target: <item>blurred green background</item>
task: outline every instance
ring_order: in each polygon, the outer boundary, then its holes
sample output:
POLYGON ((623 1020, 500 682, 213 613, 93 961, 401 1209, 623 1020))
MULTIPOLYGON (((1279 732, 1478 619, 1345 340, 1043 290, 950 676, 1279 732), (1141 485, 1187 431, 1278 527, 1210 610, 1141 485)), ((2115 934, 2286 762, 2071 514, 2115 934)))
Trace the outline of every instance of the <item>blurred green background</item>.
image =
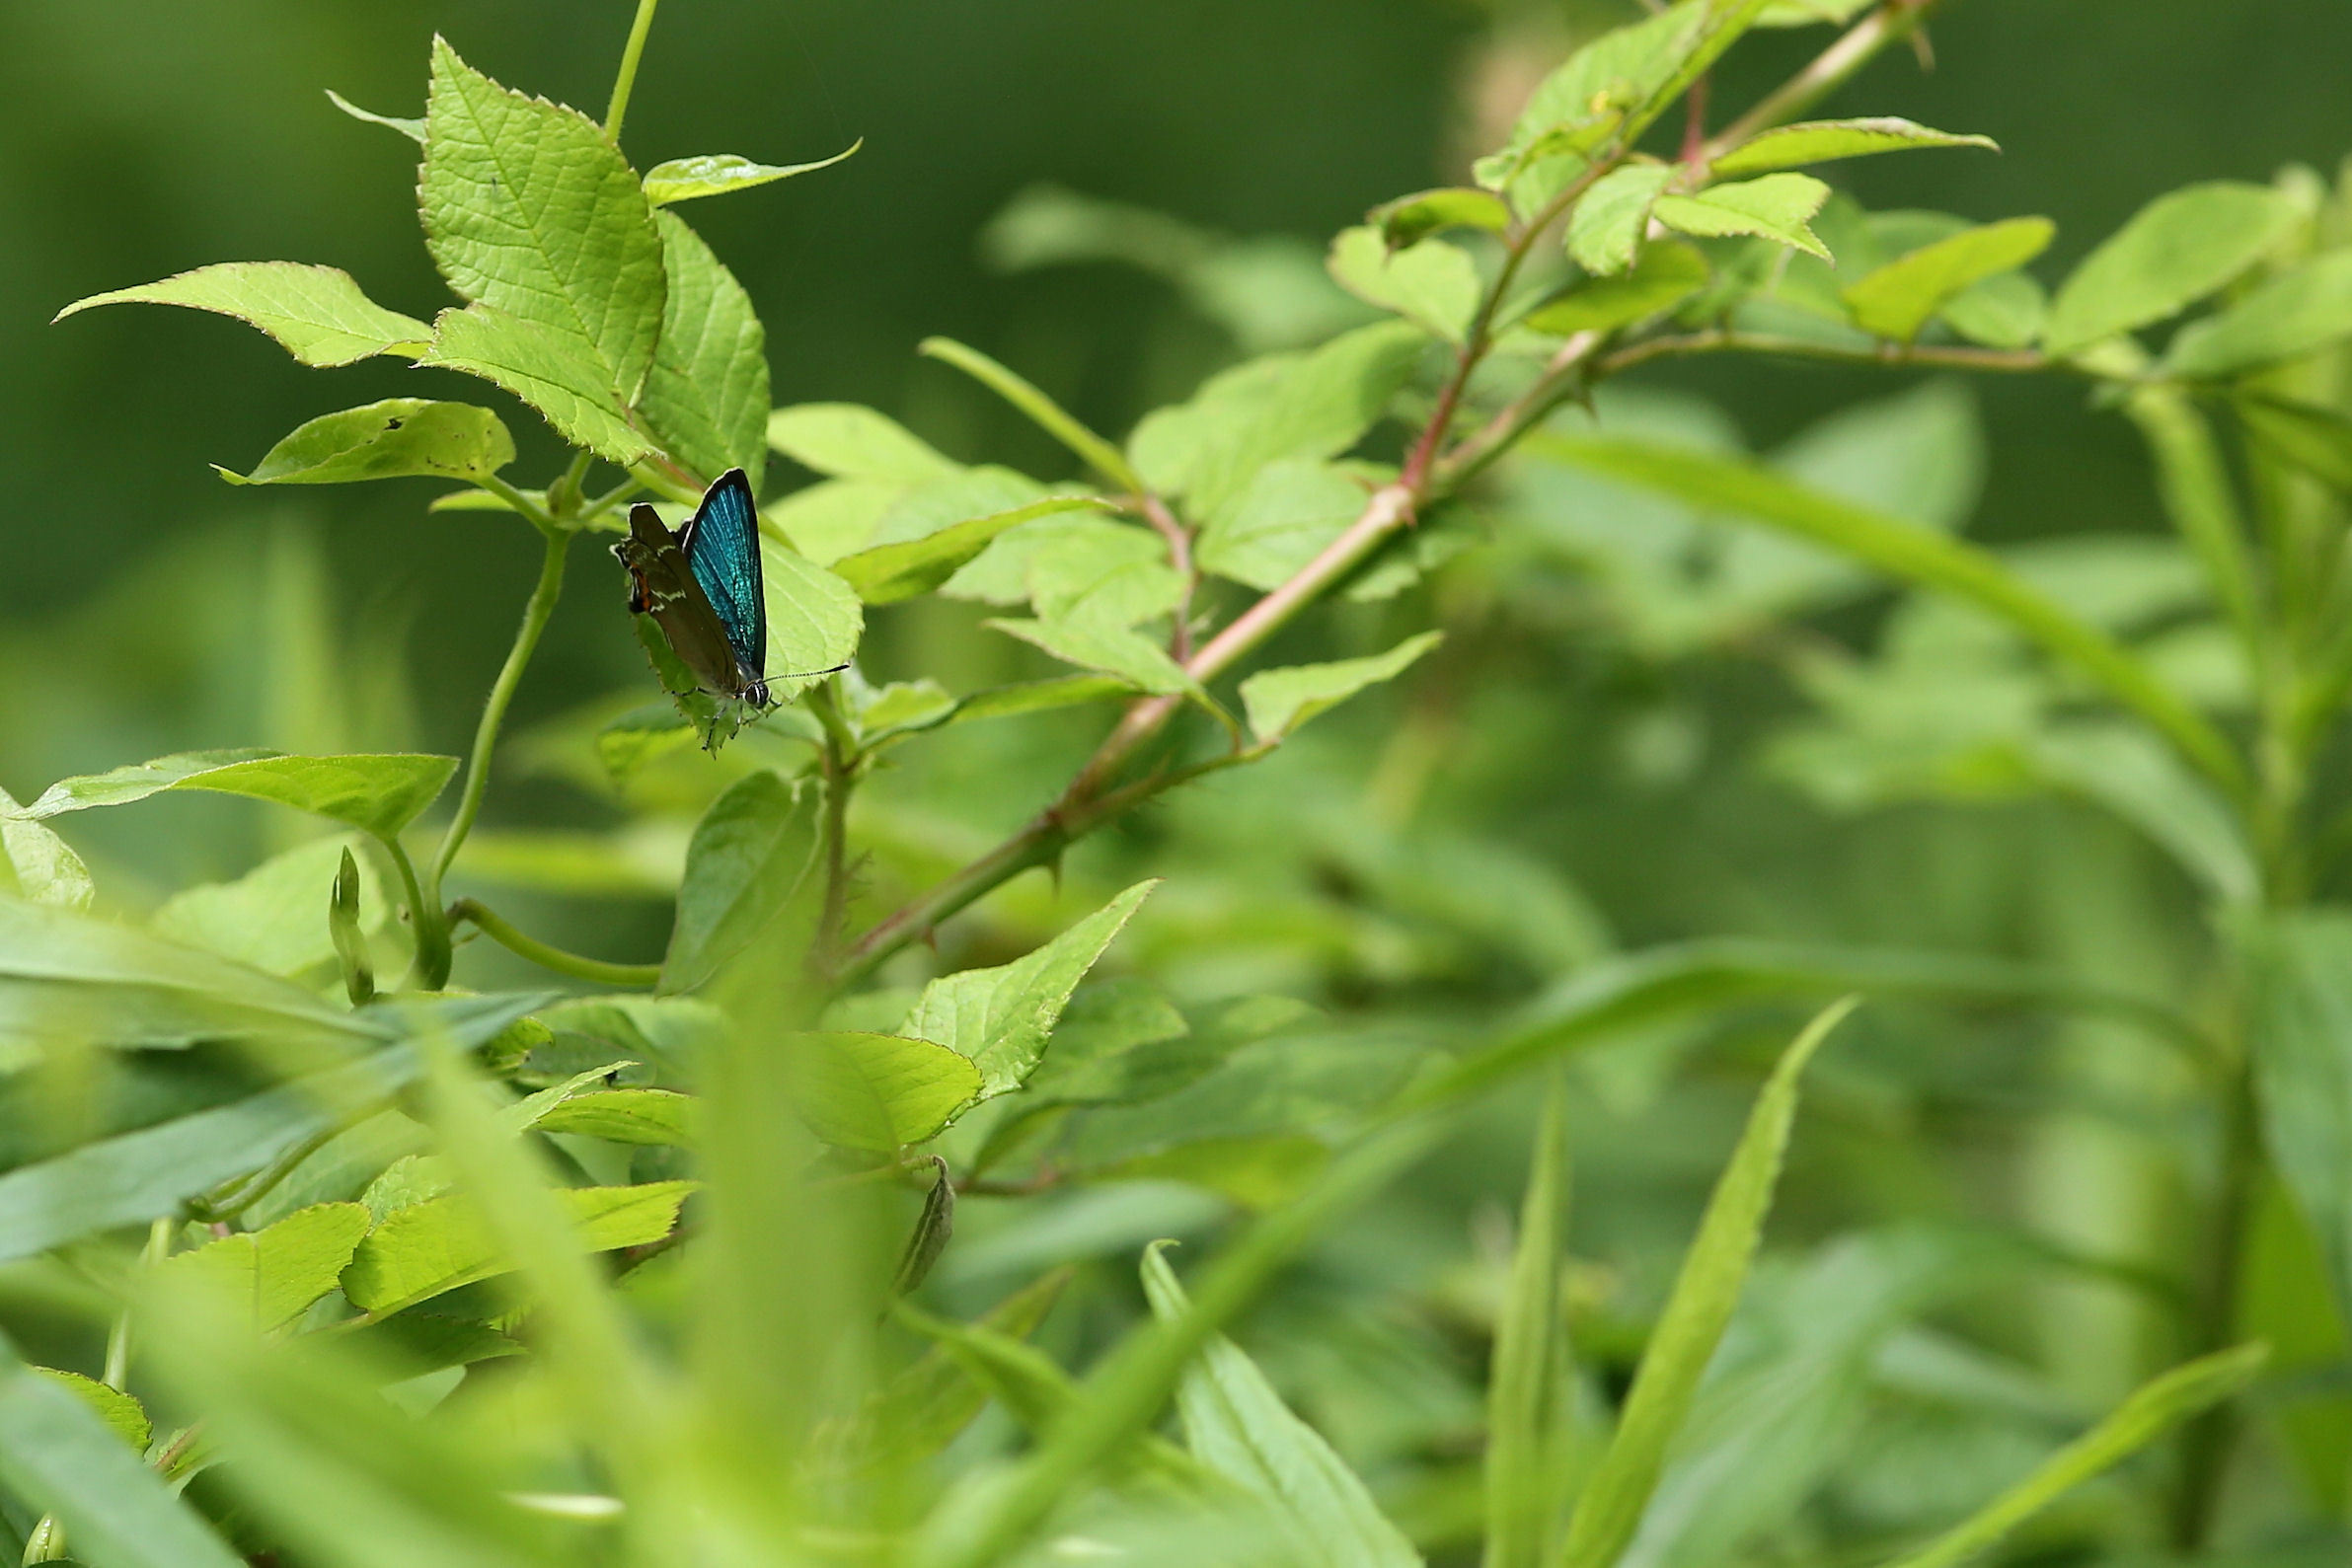
MULTIPOLYGON (((169 641, 65 632, 75 611, 227 530, 280 518, 320 530, 342 617, 410 626, 421 744, 456 750, 532 573, 533 541, 480 516, 425 517, 426 485, 398 485, 261 501, 222 485, 204 465, 245 466, 300 419, 425 380, 387 362, 314 374, 234 322, 143 308, 46 324, 65 301, 218 260, 284 258, 341 264, 393 307, 427 313, 443 300, 413 220, 411 146, 333 111, 325 87, 384 112, 417 112, 427 38, 437 29, 498 78, 600 111, 629 7, 617 2, 7 1, 0 13, 0 397, 19 500, 1 523, 10 659, 35 659, 54 698, 0 727, 0 784, 24 792, 60 774, 177 746, 263 742, 248 718, 156 675, 169 641)), ((960 336, 1018 365, 1098 424, 1118 429, 1204 368, 1215 343, 1158 284, 1108 267, 997 277, 976 259, 974 233, 1022 186, 1047 180, 1239 233, 1285 231, 1317 244, 1376 200, 1457 174, 1483 82, 1521 79, 1565 31, 1633 9, 1584 0, 1500 13, 1461 0, 1171 0, 1167 3, 671 0, 653 38, 627 137, 640 164, 710 149, 793 162, 867 140, 849 165, 695 214, 767 318, 778 400, 856 398, 898 413, 952 454, 1053 467, 1054 453, 969 386, 910 352, 926 333, 960 336)), ((1983 218, 2038 210, 2059 219, 2061 266, 2159 189, 2207 176, 2264 178, 2287 159, 2332 167, 2347 133, 2340 65, 2352 52, 2352 9, 2323 0, 2151 0, 2128 6, 1962 0, 1934 26, 1935 74, 1890 56, 1832 104, 1995 135, 2008 153, 1885 159, 1837 172, 1870 206, 1932 205, 1983 218)), ((2118 423, 2088 417, 2064 384, 1983 388, 1996 458, 1980 533, 2148 523, 2147 487, 2118 423)), ((638 656, 588 561, 520 703, 525 720, 637 672, 638 656)), ((1686 372, 1726 395, 1768 443, 1874 382, 1814 369, 1742 365, 1686 372)), ((1716 99, 1726 104, 1814 45, 1814 34, 1781 34, 1741 50, 1716 99)), ((172 615, 251 624, 259 592, 172 615)))

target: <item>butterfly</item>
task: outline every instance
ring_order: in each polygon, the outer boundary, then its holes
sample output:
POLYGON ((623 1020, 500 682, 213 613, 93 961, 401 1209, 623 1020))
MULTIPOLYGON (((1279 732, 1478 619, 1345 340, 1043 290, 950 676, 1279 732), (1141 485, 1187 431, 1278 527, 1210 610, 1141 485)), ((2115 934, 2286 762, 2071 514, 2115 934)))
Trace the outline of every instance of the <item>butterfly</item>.
MULTIPOLYGON (((611 548, 630 575, 629 611, 650 616, 700 690, 764 709, 773 705, 766 678, 767 625, 756 506, 744 472, 734 468, 709 486, 694 514, 673 536, 649 504, 631 508, 629 537, 611 548)), ((846 666, 796 674, 818 675, 846 666)))

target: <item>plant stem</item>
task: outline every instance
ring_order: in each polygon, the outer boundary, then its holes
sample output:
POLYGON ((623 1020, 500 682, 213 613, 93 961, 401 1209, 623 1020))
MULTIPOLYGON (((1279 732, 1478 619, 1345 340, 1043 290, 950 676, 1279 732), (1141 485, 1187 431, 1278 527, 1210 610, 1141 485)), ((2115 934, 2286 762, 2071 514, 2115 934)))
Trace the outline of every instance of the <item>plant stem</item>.
MULTIPOLYGON (((2262 1164, 2258 1111, 2252 1086, 2250 1062, 2240 1061, 2228 1090, 2221 1186, 2216 1194, 2200 1273, 2202 1288, 2196 1306, 2193 1330, 2196 1355, 2210 1354, 2234 1344, 2238 1323, 2238 1282, 2242 1269, 2247 1218, 2262 1164)), ((2235 1398, 2214 1404, 2182 1431, 2181 1473, 2171 1518, 2172 1544, 2185 1555, 2199 1553, 2208 1542, 2241 1423, 2235 1398)))
MULTIPOLYGON (((547 532, 541 572, 513 643, 488 697, 477 730, 457 809, 428 870, 424 892, 436 916, 442 881, 475 824, 487 789, 490 762, 507 708, 560 597, 571 533, 552 528, 547 532)), ((435 986, 447 978, 445 968, 435 986)))
POLYGON ((1711 162, 1761 131, 1795 117, 1852 77, 1879 51, 1914 35, 1940 0, 1886 0, 1879 8, 1850 29, 1797 73, 1704 144, 1699 161, 1711 162))
POLYGON ((640 0, 627 39, 609 104, 604 127, 609 140, 619 143, 627 109, 646 38, 659 0, 640 0))
POLYGON ((473 898, 461 898, 449 907, 450 926, 468 922, 512 952, 553 971, 596 983, 620 987, 647 988, 660 980, 660 964, 632 964, 600 960, 571 953, 528 935, 473 898))
POLYGON ((811 964, 819 975, 831 973, 845 940, 849 899, 847 815, 861 758, 858 739, 840 712, 834 691, 835 681, 828 680, 811 687, 806 695, 809 708, 825 732, 819 758, 823 795, 822 851, 825 863, 825 882, 816 937, 810 951, 811 964))
POLYGON ((377 837, 402 878, 414 948, 410 980, 423 989, 436 990, 445 983, 451 958, 447 923, 439 907, 437 893, 428 898, 405 847, 396 836, 386 835, 377 837))

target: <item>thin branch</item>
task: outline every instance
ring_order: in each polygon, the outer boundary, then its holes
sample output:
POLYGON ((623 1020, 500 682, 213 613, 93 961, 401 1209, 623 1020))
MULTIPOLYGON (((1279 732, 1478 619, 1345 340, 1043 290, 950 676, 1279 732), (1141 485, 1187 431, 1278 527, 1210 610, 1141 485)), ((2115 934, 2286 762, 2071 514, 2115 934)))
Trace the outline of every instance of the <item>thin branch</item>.
POLYGON ((604 127, 608 138, 617 144, 621 136, 625 115, 648 32, 659 0, 639 0, 609 102, 604 127))
POLYGON ((469 922, 501 946, 552 971, 592 982, 619 987, 645 988, 660 980, 660 964, 631 964, 607 961, 574 954, 528 935, 473 898, 462 898, 449 907, 449 922, 452 927, 469 922))
POLYGON ((1793 76, 1704 144, 1700 161, 1709 163, 1766 129, 1794 118, 1844 83, 1883 49, 1914 35, 1941 0, 1884 0, 1880 7, 1845 33, 1793 76))
POLYGON ((1182 587, 1173 614, 1171 653, 1181 664, 1191 658, 1191 602, 1200 577, 1192 555, 1190 533, 1159 496, 1147 490, 1136 495, 1133 503, 1148 524, 1163 538, 1169 549, 1172 566, 1180 576, 1182 587))
POLYGON ((1595 363, 1595 379, 1619 373, 1652 359, 1730 351, 1885 367, 1914 365, 2012 373, 2068 368, 2037 351, 1941 344, 1901 344, 1888 341, 1866 348, 1712 327, 1690 334, 1654 337, 1637 341, 1604 356, 1595 363))

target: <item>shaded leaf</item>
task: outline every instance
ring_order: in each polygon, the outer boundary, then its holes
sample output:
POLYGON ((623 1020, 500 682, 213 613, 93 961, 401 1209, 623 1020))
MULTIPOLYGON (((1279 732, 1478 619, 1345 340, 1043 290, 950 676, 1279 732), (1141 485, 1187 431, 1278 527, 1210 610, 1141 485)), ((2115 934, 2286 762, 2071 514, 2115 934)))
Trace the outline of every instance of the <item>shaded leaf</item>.
POLYGON ((2194 379, 2215 379, 2241 374, 2314 353, 2352 336, 2352 252, 2334 252, 2312 259, 2271 278, 2211 317, 2184 326, 2168 345, 2162 365, 2164 373, 2194 379))
MULTIPOLYGON (((336 940, 329 923, 329 907, 349 841, 335 837, 307 842, 272 859, 235 882, 186 888, 159 908, 150 924, 157 933, 202 947, 272 974, 293 975, 326 963, 337 956, 336 940)), ((352 918, 353 936, 381 929, 391 913, 371 859, 355 871, 357 905, 352 918)))
POLYGON ((1870 271, 1842 292, 1857 324, 1880 336, 1907 342, 1955 297, 1986 278, 2020 267, 2047 247, 2056 229, 2046 218, 2026 217, 1976 227, 1923 247, 1870 271))
POLYGON ((831 477, 904 485, 952 477, 963 469, 883 413, 857 404, 823 403, 798 405, 775 410, 766 420, 766 441, 774 449, 817 473, 831 477))
POLYGON ((1241 693, 1252 728, 1262 745, 1282 740, 1311 719, 1366 688, 1395 678, 1442 639, 1442 633, 1430 632, 1409 638, 1383 654, 1334 662, 1262 671, 1242 682, 1241 693))
MULTIPOLYGON (((1201 1464, 1275 1505, 1302 1561, 1333 1568, 1416 1568, 1424 1561, 1399 1529, 1382 1514, 1362 1481, 1320 1435, 1292 1412, 1251 1359, 1222 1334, 1209 1335, 1179 1383, 1176 1398, 1187 1446, 1201 1464)), ((1144 1289, 1156 1316, 1164 1322, 1179 1319, 1191 1306, 1163 1255, 1164 1243, 1147 1248, 1142 1265, 1144 1289)))
POLYGON ((2318 1242, 2339 1310, 2352 1319, 2352 914, 2330 909, 2276 915, 2248 924, 2240 935, 2253 995, 2252 1054, 2265 1138, 2273 1160, 2318 1242))
POLYGON ((1180 695, 1197 691, 1196 685, 1160 645, 1132 630, 1112 625, 1051 623, 1037 620, 992 619, 982 624, 1032 644, 1056 658, 1119 680, 1133 690, 1151 695, 1180 695))
POLYGON ((338 268, 279 261, 223 263, 196 268, 151 284, 90 296, 65 307, 54 321, 102 304, 142 302, 179 305, 234 317, 268 333, 301 363, 317 367, 342 366, 376 354, 412 354, 432 336, 425 323, 372 304, 349 275, 338 268))
POLYGON ((513 441, 500 420, 491 411, 461 404, 399 397, 311 419, 276 443, 249 475, 215 467, 224 478, 238 485, 336 484, 405 476, 421 476, 477 481, 494 474, 514 459, 513 441))
POLYGON ((1604 332, 1644 321, 1693 297, 1707 285, 1710 274, 1705 257, 1694 247, 1683 241, 1663 241, 1644 245, 1631 270, 1618 277, 1588 279, 1531 313, 1521 324, 1534 331, 1563 336, 1586 331, 1604 332))
POLYGON ((886 1153, 931 1139, 982 1091, 982 1074, 969 1058, 945 1042, 875 1033, 824 1032, 793 1035, 795 1110, 819 1138, 834 1146, 886 1153))
POLYGON ((695 1147, 700 1106, 693 1096, 666 1089, 639 1087, 610 1089, 570 1095, 539 1116, 535 1124, 538 1131, 585 1136, 625 1145, 695 1147))
POLYGON ((1445 187, 1417 192, 1384 203, 1367 213, 1367 221, 1379 231, 1384 242, 1392 250, 1406 248, 1427 237, 1454 228, 1473 228, 1499 235, 1509 227, 1510 213, 1506 203, 1489 191, 1468 187, 1445 187))
POLYGON ((863 144, 863 137, 841 152, 826 159, 787 166, 764 165, 732 154, 707 155, 664 161, 646 172, 642 185, 648 201, 656 207, 694 198, 751 188, 838 164, 859 151, 863 144))
POLYGON ((2139 1388, 2104 1420, 2037 1467, 2032 1473, 1923 1549, 1898 1559, 1890 1568, 1951 1568, 1991 1548, 2014 1529, 2069 1490, 2097 1475, 2190 1416, 2239 1391, 2259 1371, 2268 1353, 2259 1345, 2225 1350, 2174 1369, 2139 1388))
POLYGON ((0 1477, 14 1494, 59 1518, 78 1555, 97 1568, 238 1568, 243 1559, 229 1550, 203 1522, 93 1408, 54 1378, 15 1360, 13 1347, 0 1346, 11 1365, 0 1371, 0 1477))
POLYGON ((2104 338, 2167 318, 2231 282, 2264 257, 2298 219, 2294 202, 2271 188, 2232 181, 2188 186, 2156 198, 2093 251, 2065 281, 2053 302, 2045 336, 2051 354, 2069 355, 2104 338))
POLYGON ((1402 249, 1393 249, 1378 227, 1360 226, 1344 230, 1334 239, 1327 259, 1331 275, 1346 291, 1377 307, 1397 313, 1437 337, 1461 343, 1479 300, 1480 286, 1476 266, 1467 253, 1437 238, 1423 239, 1402 249))
POLYGON ((1718 176, 1746 175, 1914 148, 1966 146, 2000 150, 1992 138, 1979 134, 1956 134, 1939 131, 1897 117, 1873 117, 1791 123, 1765 130, 1713 161, 1710 168, 1718 176))
POLYGON ((2241 393, 2233 405, 2249 434, 2267 451, 2345 494, 2352 494, 2352 421, 2332 409, 2269 397, 2241 393))
POLYGON ((294 756, 249 748, 177 754, 102 774, 59 780, 23 811, 36 821, 72 811, 133 802, 165 790, 188 789, 243 795, 277 802, 340 821, 383 838, 396 835, 436 798, 456 766, 455 758, 422 754, 294 756))
POLYGON ((1962 338, 1991 347, 2010 349, 2028 347, 2041 337, 2048 315, 2048 291, 2030 274, 2018 270, 1986 277, 1955 295, 1942 307, 1941 318, 1962 338))
POLYGON ((717 799, 699 822, 690 845, 675 923, 664 962, 660 989, 668 994, 690 990, 710 980, 728 960, 761 934, 797 896, 815 859, 817 840, 814 798, 797 792, 775 774, 762 771, 745 776, 717 799))

